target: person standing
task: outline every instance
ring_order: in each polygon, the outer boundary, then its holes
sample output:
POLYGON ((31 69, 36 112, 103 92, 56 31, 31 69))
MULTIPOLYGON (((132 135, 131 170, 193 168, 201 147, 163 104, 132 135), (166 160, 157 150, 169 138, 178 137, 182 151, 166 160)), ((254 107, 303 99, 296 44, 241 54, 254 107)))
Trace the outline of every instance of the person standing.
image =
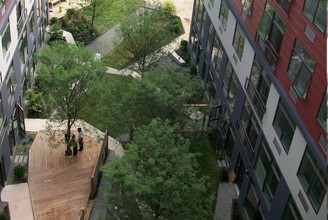
POLYGON ((79 151, 82 151, 83 149, 83 140, 84 136, 83 132, 81 128, 78 128, 78 139, 79 147, 79 151))
POLYGON ((69 142, 70 147, 73 147, 73 155, 76 156, 77 154, 77 142, 75 138, 75 136, 73 133, 71 140, 69 142))

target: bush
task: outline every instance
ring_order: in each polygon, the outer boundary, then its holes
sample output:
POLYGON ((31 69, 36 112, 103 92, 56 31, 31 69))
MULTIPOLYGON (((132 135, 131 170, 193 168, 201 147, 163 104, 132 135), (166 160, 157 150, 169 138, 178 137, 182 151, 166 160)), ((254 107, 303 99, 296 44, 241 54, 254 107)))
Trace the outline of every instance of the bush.
POLYGON ((190 74, 194 76, 196 76, 198 74, 197 70, 197 66, 194 64, 193 63, 190 67, 190 74))
POLYGON ((1 212, 0 215, 0 220, 7 220, 8 219, 6 213, 5 212, 1 212))
POLYGON ((25 167, 19 164, 15 166, 14 171, 14 175, 19 178, 23 177, 25 173, 25 167))
POLYGON ((58 18, 56 17, 52 17, 50 20, 50 24, 52 25, 57 23, 58 22, 58 18))
POLYGON ((176 15, 176 11, 177 11, 176 7, 172 0, 166 0, 163 4, 162 6, 164 11, 164 13, 168 14, 169 15, 176 15))

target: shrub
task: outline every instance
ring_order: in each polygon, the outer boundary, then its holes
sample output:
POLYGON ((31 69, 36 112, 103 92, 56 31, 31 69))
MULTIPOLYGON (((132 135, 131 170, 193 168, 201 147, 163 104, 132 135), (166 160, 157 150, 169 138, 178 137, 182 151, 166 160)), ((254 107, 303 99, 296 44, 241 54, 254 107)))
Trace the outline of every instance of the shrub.
POLYGON ((4 213, 6 212, 1 212, 0 215, 0 220, 7 220, 8 219, 6 214, 4 213))
POLYGON ((72 8, 69 9, 68 8, 66 12, 67 16, 67 17, 71 18, 76 12, 76 10, 72 8))
POLYGON ((56 17, 52 17, 50 20, 50 24, 52 25, 58 22, 58 18, 56 17))
POLYGON ((197 66, 194 64, 193 63, 190 67, 190 74, 196 76, 197 74, 197 66))
POLYGON ((169 15, 176 15, 176 11, 177 11, 176 7, 172 0, 166 0, 163 4, 162 6, 164 11, 164 13, 168 14, 169 15))
POLYGON ((19 164, 15 166, 14 170, 14 174, 15 176, 20 178, 24 176, 25 171, 25 167, 19 164))

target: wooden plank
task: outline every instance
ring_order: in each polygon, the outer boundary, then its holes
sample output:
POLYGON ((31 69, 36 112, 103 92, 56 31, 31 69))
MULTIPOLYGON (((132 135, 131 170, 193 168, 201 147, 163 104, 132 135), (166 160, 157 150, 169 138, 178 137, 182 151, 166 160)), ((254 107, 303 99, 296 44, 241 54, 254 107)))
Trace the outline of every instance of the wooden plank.
MULTIPOLYGON (((84 148, 82 152, 78 152, 77 156, 65 156, 64 154, 66 147, 64 143, 59 144, 57 148, 55 149, 48 146, 47 135, 43 132, 39 132, 36 137, 31 147, 29 154, 29 170, 28 181, 35 220, 44 219, 60 219, 65 220, 78 219, 81 208, 86 207, 90 193, 90 179, 93 171, 98 159, 101 148, 101 143, 85 135, 84 140, 84 148)), ((57 137, 63 137, 60 132, 57 137)))

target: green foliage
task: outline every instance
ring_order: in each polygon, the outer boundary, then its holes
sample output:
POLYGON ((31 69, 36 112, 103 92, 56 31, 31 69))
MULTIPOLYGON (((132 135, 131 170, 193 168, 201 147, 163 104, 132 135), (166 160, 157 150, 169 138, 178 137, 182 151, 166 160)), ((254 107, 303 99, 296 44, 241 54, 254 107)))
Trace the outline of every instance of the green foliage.
POLYGON ((121 56, 131 60, 132 63, 136 62, 138 66, 137 70, 144 72, 148 69, 150 65, 154 63, 158 58, 158 54, 162 53, 161 45, 162 47, 164 42, 166 42, 170 35, 168 27, 170 23, 170 20, 166 18, 162 10, 158 9, 156 10, 147 10, 140 14, 131 16, 121 23, 120 27, 117 33, 119 39, 116 44, 117 50, 121 56))
POLYGON ((173 1, 171 0, 165 0, 165 1, 162 5, 163 9, 165 12, 166 13, 169 15, 176 15, 177 10, 175 5, 173 1))
POLYGON ((19 164, 15 166, 14 171, 14 175, 19 178, 22 178, 24 176, 26 168, 22 165, 19 164))
POLYGON ((55 41, 64 41, 65 39, 63 35, 63 32, 60 25, 61 24, 55 23, 50 26, 49 35, 50 35, 49 38, 49 43, 51 43, 55 41))
POLYGON ((211 197, 206 193, 207 185, 207 178, 198 176, 199 168, 195 159, 197 155, 189 152, 190 142, 179 134, 179 126, 170 124, 168 120, 153 119, 150 124, 141 128, 136 134, 132 142, 127 145, 127 149, 123 157, 115 159, 109 166, 105 166, 103 171, 104 175, 111 183, 111 189, 107 191, 111 202, 119 207, 119 216, 124 215, 128 215, 128 219, 141 219, 137 217, 141 215, 143 219, 163 218, 164 219, 207 219, 211 218, 208 197, 211 197))
POLYGON ((0 220, 8 220, 7 216, 5 212, 1 212, 0 215, 0 220))
POLYGON ((86 45, 94 39, 100 35, 96 32, 98 31, 93 31, 91 35, 90 32, 90 28, 91 30, 90 24, 85 16, 82 11, 78 11, 74 9, 72 9, 63 17, 62 21, 62 25, 63 29, 64 29, 72 34, 76 42, 80 42, 86 45))
POLYGON ((194 64, 193 63, 190 67, 190 74, 193 76, 197 76, 198 74, 197 70, 197 66, 194 64))
POLYGON ((50 24, 52 25, 58 22, 58 18, 56 17, 52 17, 50 20, 50 24))
POLYGON ((51 46, 43 48, 37 56, 38 65, 36 77, 41 89, 45 93, 47 103, 51 101, 56 110, 52 116, 61 121, 67 119, 68 132, 70 131, 70 127, 79 116, 80 111, 86 106, 86 101, 91 93, 95 82, 99 79, 100 75, 105 71, 104 65, 99 61, 95 60, 94 55, 84 47, 64 44, 63 43, 55 42, 51 46))
POLYGON ((38 112, 42 112, 44 105, 44 101, 43 96, 41 92, 38 92, 30 89, 25 92, 25 99, 28 101, 29 111, 38 112))

